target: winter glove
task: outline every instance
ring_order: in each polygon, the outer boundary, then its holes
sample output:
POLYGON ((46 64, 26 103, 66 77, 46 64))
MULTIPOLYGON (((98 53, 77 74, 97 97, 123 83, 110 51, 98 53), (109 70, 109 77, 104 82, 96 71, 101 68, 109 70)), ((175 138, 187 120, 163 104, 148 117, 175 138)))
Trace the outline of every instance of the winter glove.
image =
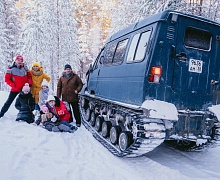
POLYGON ((63 110, 59 110, 61 111, 58 111, 58 115, 64 115, 64 111, 63 110))
POLYGON ((51 120, 52 122, 56 122, 58 120, 56 119, 58 118, 55 117, 51 118, 51 120))

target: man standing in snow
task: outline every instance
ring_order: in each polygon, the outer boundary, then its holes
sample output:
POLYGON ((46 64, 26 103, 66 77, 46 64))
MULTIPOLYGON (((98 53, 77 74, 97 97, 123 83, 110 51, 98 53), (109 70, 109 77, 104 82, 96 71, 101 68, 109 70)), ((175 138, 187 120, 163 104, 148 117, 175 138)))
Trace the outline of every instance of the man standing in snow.
POLYGON ((4 104, 0 112, 0 118, 4 116, 4 115, 8 110, 15 98, 19 93, 22 89, 25 84, 25 83, 32 84, 32 80, 31 75, 26 65, 24 65, 23 60, 24 60, 22 56, 20 55, 19 55, 15 57, 15 61, 12 66, 8 68, 6 73, 5 76, 5 81, 11 88, 8 98, 4 104))
MULTIPOLYGON (((64 71, 58 82, 57 87, 57 97, 60 98, 62 94, 62 101, 64 101, 68 102, 68 104, 72 106, 73 111, 76 122, 77 127, 80 127, 81 125, 81 119, 79 109, 78 100, 79 102, 78 95, 78 94, 81 90, 83 85, 82 81, 79 76, 75 74, 72 70, 72 67, 68 64, 66 64, 64 68, 64 71)), ((73 116, 71 111, 70 109, 70 113, 71 117, 70 122, 72 122, 72 118, 73 116)))

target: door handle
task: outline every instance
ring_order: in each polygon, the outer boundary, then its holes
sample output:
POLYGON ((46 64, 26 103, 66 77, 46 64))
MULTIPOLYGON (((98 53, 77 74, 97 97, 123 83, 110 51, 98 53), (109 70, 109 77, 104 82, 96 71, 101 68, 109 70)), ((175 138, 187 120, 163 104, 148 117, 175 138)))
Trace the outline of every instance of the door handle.
POLYGON ((178 61, 186 62, 187 58, 186 56, 187 56, 185 52, 181 52, 178 54, 176 54, 176 57, 180 60, 178 61))

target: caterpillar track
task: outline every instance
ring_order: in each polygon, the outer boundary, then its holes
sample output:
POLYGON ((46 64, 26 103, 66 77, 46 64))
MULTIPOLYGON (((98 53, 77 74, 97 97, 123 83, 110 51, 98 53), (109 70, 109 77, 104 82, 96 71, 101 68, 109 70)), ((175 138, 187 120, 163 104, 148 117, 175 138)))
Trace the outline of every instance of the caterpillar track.
POLYGON ((183 141, 173 140, 165 141, 168 145, 180 150, 187 151, 201 151, 208 148, 212 148, 218 146, 220 146, 220 123, 216 121, 218 120, 216 118, 214 125, 213 129, 212 127, 212 132, 210 138, 208 138, 206 142, 199 144, 196 143, 196 141, 182 140, 183 141))
POLYGON ((212 126, 208 125, 206 131, 209 132, 207 138, 206 135, 203 138, 207 140, 199 144, 196 143, 196 139, 192 140, 183 137, 182 139, 168 137, 167 134, 170 131, 166 129, 164 121, 160 119, 149 118, 145 116, 140 108, 135 106, 130 106, 126 104, 116 102, 100 98, 87 93, 80 95, 80 109, 82 117, 82 121, 84 125, 102 145, 106 147, 110 152, 119 157, 135 157, 140 156, 151 151, 165 141, 170 145, 178 149, 186 151, 198 151, 207 147, 220 146, 220 124, 214 116, 211 122, 215 122, 212 126), (210 127, 214 127, 210 130, 210 127))
POLYGON ((106 147, 110 152, 119 157, 135 157, 140 156, 152 150, 158 146, 164 141, 165 137, 165 126, 163 121, 158 119, 148 119, 144 116, 140 110, 129 107, 124 106, 111 101, 107 101, 100 98, 94 98, 91 96, 81 95, 80 104, 80 109, 82 117, 82 121, 84 125, 102 145, 106 147), (103 134, 106 134, 105 128, 103 128, 103 123, 107 122, 111 123, 111 129, 108 128, 107 133, 108 135, 103 137, 103 134), (115 137, 114 135, 114 130, 112 134, 112 127, 119 131, 115 137), (102 120, 101 125, 99 121, 101 118, 102 120), (111 142, 113 138, 114 142, 111 142))

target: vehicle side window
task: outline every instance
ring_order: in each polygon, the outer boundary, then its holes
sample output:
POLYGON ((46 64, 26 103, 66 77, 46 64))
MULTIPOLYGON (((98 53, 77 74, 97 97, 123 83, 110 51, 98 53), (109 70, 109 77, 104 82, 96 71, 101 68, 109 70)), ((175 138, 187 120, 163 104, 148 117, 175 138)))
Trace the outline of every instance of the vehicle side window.
POLYGON ((137 44, 138 41, 140 36, 140 34, 141 33, 137 34, 134 36, 130 45, 127 57, 127 61, 130 62, 134 61, 134 56, 137 44))
POLYGON ((118 42, 118 43, 114 57, 113 62, 113 63, 117 63, 118 64, 123 62, 124 57, 128 41, 128 39, 125 39, 125 40, 118 42))
POLYGON ((98 67, 98 65, 103 57, 103 50, 102 50, 97 57, 93 65, 93 70, 97 69, 98 67))
POLYGON ((145 55, 149 40, 151 32, 152 31, 148 31, 140 33, 139 33, 134 36, 132 40, 131 44, 129 48, 127 59, 127 62, 140 61, 142 61, 145 55))
POLYGON ((108 48, 107 46, 106 55, 103 63, 106 65, 111 64, 113 59, 114 54, 117 43, 118 42, 114 42, 110 44, 109 44, 108 48))
POLYGON ((210 32, 199 29, 194 28, 190 27, 187 27, 185 31, 184 42, 184 43, 186 47, 197 48, 202 50, 206 50, 207 51, 211 49, 211 45, 212 35, 210 32))

